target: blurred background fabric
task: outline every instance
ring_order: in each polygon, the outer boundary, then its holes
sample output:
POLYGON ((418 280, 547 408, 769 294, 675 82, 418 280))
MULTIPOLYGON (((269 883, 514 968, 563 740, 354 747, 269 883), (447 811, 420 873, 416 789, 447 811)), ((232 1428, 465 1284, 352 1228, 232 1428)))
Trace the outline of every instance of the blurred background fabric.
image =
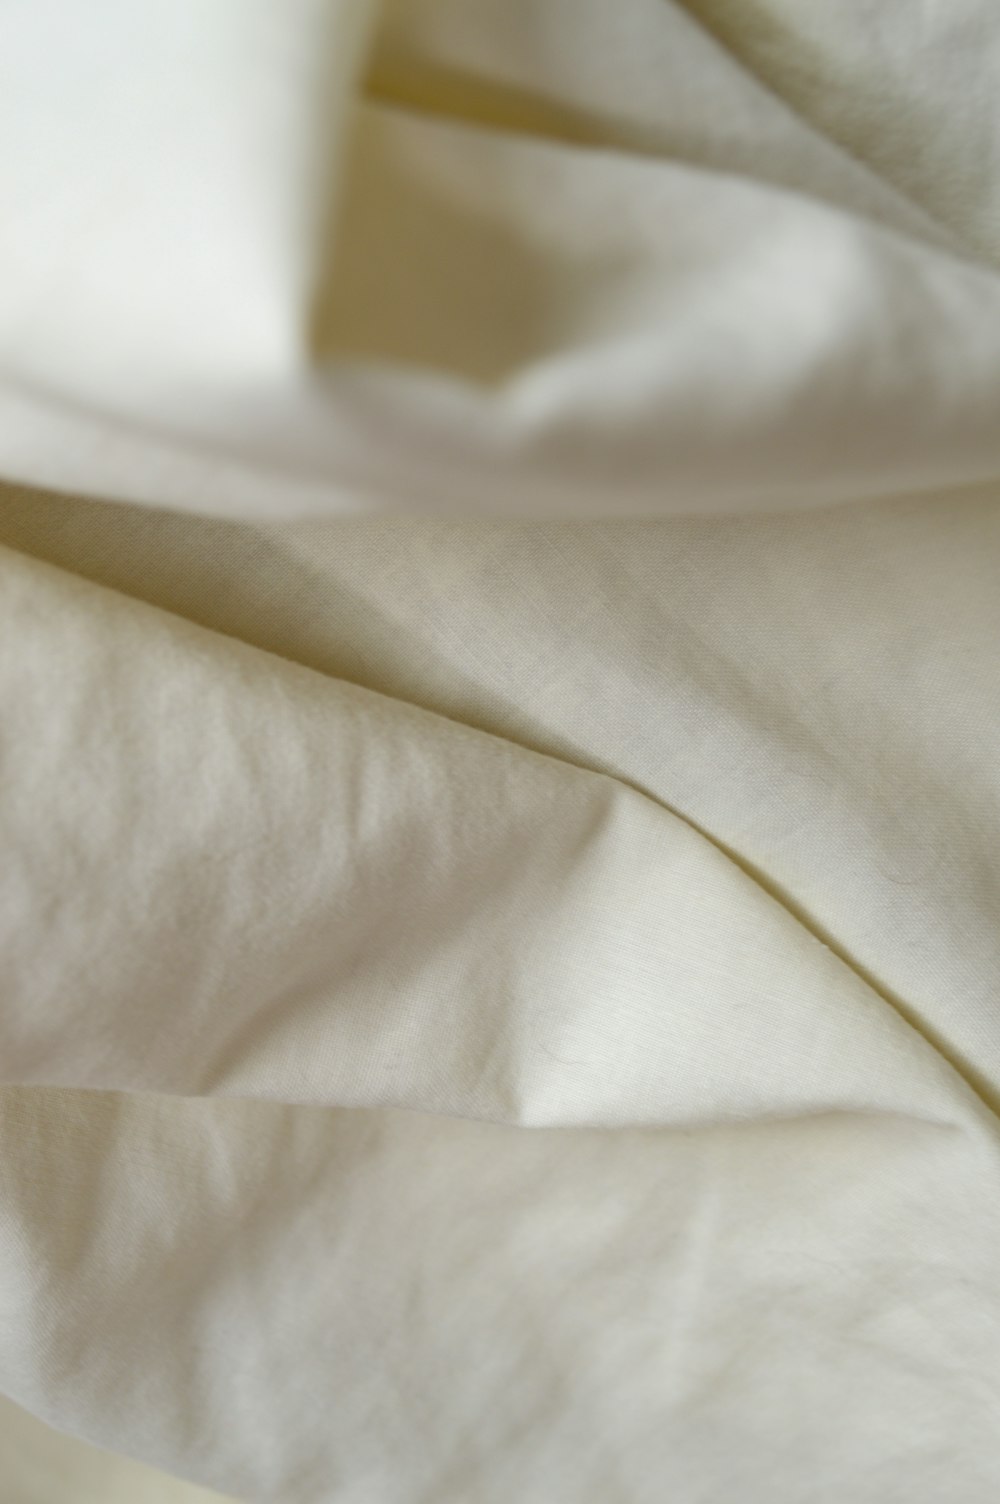
POLYGON ((819 14, 773 0, 684 6, 661 0, 407 0, 382 7, 357 0, 155 0, 138 10, 127 0, 6 0, 0 59, 0 467, 20 481, 225 515, 283 517, 375 511, 569 517, 790 508, 992 480, 1000 466, 1000 318, 996 83, 1000 43, 987 5, 843 2, 819 14))

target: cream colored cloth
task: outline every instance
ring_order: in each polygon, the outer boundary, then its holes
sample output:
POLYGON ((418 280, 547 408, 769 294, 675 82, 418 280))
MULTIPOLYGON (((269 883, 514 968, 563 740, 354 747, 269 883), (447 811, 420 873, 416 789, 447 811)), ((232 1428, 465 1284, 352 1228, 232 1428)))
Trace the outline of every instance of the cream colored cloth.
POLYGON ((0 28, 0 469, 21 480, 223 514, 279 517, 379 510, 569 517, 791 507, 992 479, 1000 469, 1000 312, 996 89, 1000 38, 985 0, 926 5, 845 0, 824 26, 817 10, 762 0, 688 8, 657 0, 399 0, 382 8, 356 0, 4 0, 0 28))
POLYGON ((53 1431, 9 1402, 0 1398, 0 1458, 3 1464, 4 1497, 18 1504, 48 1504, 54 1499, 70 1501, 74 1504, 227 1504, 223 1497, 165 1475, 136 1462, 98 1450, 53 1431))
MULTIPOLYGON (((1000 1488, 998 1263, 1000 556, 997 277, 995 39, 984 7, 843 6, 835 23, 784 7, 421 0, 366 17, 348 5, 5 5, 0 194, 19 188, 0 246, 0 465, 9 476, 117 500, 0 491, 0 1394, 56 1429, 239 1498, 276 1504, 980 1504, 1000 1488)), ((27 1504, 79 1504, 101 1465, 88 1453, 80 1484, 13 1420, 1 1431, 27 1504)), ((134 1503, 145 1484, 109 1461, 101 1504, 134 1503)))

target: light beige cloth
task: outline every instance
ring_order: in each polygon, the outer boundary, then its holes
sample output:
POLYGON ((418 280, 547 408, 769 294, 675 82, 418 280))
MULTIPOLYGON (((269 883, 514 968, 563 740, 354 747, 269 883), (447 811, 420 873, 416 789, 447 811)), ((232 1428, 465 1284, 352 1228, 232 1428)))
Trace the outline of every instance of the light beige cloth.
POLYGON ((0 26, 0 468, 21 480, 223 514, 280 517, 380 510, 567 517, 792 507, 994 479, 1000 468, 1000 367, 998 31, 985 0, 922 4, 844 0, 835 8, 755 0, 687 7, 656 0, 400 0, 383 8, 353 0, 5 0, 0 26))
MULTIPOLYGON (((0 1394, 50 1426, 239 1499, 290 1504, 981 1504, 999 1489, 1000 933, 1000 343, 997 37, 985 5, 812 7, 415 0, 368 14, 362 5, 13 1, 0 9, 0 470, 74 498, 9 485, 0 496, 0 1394)), ((79 1475, 19 1417, 0 1424, 24 1504, 113 1504, 171 1497, 172 1484, 87 1455, 79 1475)))

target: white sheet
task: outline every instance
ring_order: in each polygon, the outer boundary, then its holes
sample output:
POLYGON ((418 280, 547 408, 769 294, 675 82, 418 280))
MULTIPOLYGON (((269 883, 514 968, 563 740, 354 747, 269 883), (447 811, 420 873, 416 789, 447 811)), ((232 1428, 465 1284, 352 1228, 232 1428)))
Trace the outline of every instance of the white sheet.
POLYGON ((985 6, 843 5, 834 19, 772 0, 681 8, 648 0, 409 0, 367 16, 360 5, 7 1, 0 15, 0 473, 74 494, 0 486, 0 1395, 61 1432, 193 1483, 49 1441, 15 1410, 0 1413, 0 1461, 18 1504, 185 1504, 196 1485, 260 1504, 953 1504, 997 1495, 998 1294, 1000 531, 994 32, 985 6))

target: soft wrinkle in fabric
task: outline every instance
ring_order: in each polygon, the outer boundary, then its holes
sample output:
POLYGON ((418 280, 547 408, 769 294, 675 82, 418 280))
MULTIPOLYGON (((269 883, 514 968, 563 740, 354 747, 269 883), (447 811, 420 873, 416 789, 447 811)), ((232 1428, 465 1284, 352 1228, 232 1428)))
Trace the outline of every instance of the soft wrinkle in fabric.
POLYGON ((1000 1491, 1000 1029, 1000 187, 1000 35, 983 1, 795 6, 788 0, 282 0, 0 0, 0 1504, 905 1504, 985 1504, 1000 1491))

